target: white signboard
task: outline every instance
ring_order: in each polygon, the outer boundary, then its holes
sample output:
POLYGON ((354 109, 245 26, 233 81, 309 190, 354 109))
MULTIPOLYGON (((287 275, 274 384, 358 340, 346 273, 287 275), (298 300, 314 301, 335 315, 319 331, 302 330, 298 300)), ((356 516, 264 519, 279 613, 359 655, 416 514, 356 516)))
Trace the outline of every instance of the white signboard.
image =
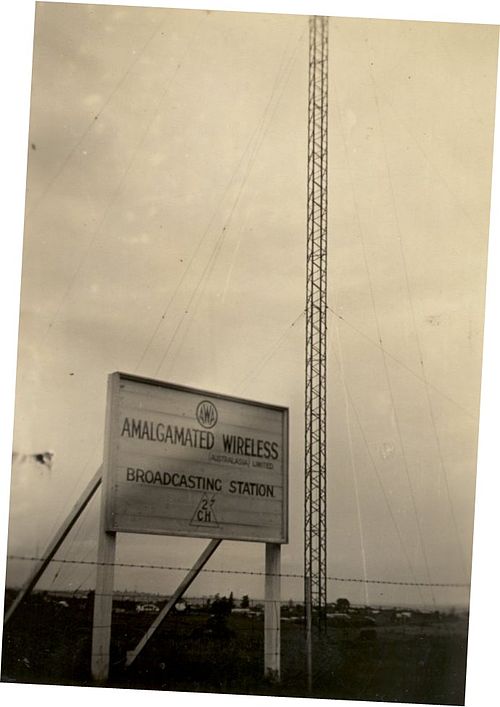
POLYGON ((174 535, 283 543, 288 540, 288 409, 191 389, 120 373, 111 374, 108 396, 107 431, 104 460, 106 505, 106 530, 174 535))

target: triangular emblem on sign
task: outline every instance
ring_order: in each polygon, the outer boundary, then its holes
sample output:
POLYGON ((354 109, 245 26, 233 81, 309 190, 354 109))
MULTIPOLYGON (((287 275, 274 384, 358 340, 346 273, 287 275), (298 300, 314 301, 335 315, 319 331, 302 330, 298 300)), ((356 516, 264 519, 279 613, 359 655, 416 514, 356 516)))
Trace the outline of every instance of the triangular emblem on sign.
POLYGON ((218 527, 219 524, 216 517, 214 509, 215 501, 216 500, 214 495, 209 498, 205 493, 198 504, 189 525, 202 526, 207 526, 218 527))

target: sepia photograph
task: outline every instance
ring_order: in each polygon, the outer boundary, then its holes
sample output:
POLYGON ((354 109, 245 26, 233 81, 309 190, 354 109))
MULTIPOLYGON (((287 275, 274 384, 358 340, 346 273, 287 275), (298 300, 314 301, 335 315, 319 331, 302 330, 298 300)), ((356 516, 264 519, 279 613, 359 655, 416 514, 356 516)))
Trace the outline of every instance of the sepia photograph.
POLYGON ((335 15, 335 5, 315 13, 287 2, 283 11, 131 5, 33 2, 26 123, 19 161, 25 171, 25 194, 18 210, 20 291, 9 293, 19 322, 6 430, 5 587, 0 681, 6 685, 88 687, 95 693, 175 694, 253 696, 257 705, 273 697, 383 703, 465 705, 471 645, 471 596, 475 591, 476 534, 485 535, 476 505, 478 447, 484 422, 487 307, 493 253, 492 192, 499 27, 495 23, 335 15))

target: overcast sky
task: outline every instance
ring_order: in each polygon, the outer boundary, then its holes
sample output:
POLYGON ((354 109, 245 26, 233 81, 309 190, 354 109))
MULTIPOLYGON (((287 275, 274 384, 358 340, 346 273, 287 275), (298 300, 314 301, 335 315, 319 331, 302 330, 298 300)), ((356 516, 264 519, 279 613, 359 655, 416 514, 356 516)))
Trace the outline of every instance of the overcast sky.
MULTIPOLYGON (((51 473, 27 462, 13 465, 9 552, 18 555, 38 555, 102 459, 106 376, 116 369, 290 407, 290 543, 283 550, 283 572, 302 573, 303 433, 307 82, 307 20, 303 17, 39 4, 36 21, 14 450, 22 454, 50 449, 55 454, 51 473)), ((472 532, 497 43, 497 28, 484 26, 332 19, 330 49, 329 237, 328 576, 458 584, 469 581, 472 532)), ((355 603, 466 603, 467 591, 328 582, 329 599, 347 595, 355 603)), ((119 536, 118 561, 189 567, 205 541, 119 536)), ((209 568, 262 572, 263 548, 258 545, 227 543, 212 559, 209 568)), ((206 574, 192 586, 192 594, 225 593, 263 595, 261 578, 206 574)), ((118 588, 171 591, 182 572, 123 570, 116 575, 118 588)), ((94 503, 60 557, 95 559, 97 510, 94 503)), ((92 568, 54 565, 43 585, 62 588, 93 585, 92 568)), ((284 580, 282 597, 302 597, 302 581, 284 580)), ((29 564, 12 561, 7 580, 21 582, 29 564)))

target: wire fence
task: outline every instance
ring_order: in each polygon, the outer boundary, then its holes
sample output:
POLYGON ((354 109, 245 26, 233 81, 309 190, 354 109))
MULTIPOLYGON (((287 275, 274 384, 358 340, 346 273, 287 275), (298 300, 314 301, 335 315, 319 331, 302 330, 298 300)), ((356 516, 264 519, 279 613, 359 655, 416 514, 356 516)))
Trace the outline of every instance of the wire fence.
MULTIPOLYGON (((372 579, 367 578, 332 576, 326 576, 327 581, 336 582, 374 584, 400 586, 405 586, 447 588, 470 588, 470 583, 446 582, 421 582, 401 580, 372 579)), ((186 566, 157 564, 117 562, 109 563, 93 560, 61 558, 51 558, 52 563, 77 565, 110 566, 117 568, 180 571, 188 572, 192 569, 186 566)), ((305 579, 305 575, 300 573, 282 572, 274 574, 262 571, 235 569, 203 568, 200 572, 228 575, 265 576, 279 576, 280 578, 305 579)), ((42 562, 47 559, 43 557, 8 554, 8 560, 36 562, 42 562)))
MULTIPOLYGON (((304 606, 301 601, 254 598, 244 602, 218 595, 186 597, 184 607, 178 608, 180 598, 167 617, 162 614, 168 600, 168 592, 160 593, 116 590, 108 593, 82 589, 77 593, 50 589, 40 593, 31 605, 7 628, 9 639, 5 644, 5 674, 26 675, 29 680, 56 670, 62 683, 66 680, 88 684, 91 669, 92 631, 108 633, 111 637, 110 652, 94 649, 94 659, 109 660, 110 685, 162 689, 246 692, 250 694, 306 695, 352 699, 378 699, 385 689, 390 700, 409 693, 418 703, 426 676, 420 665, 429 665, 442 641, 455 641, 454 652, 466 623, 455 623, 443 612, 414 610, 411 614, 395 607, 377 607, 351 603, 346 613, 329 603, 328 620, 320 632, 315 621, 311 639, 311 665, 309 669, 308 644, 304 606), (94 601, 99 598, 112 599, 108 614, 92 620, 94 601), (137 649, 142 639, 156 622, 158 629, 141 651, 137 649), (266 681, 271 665, 281 676, 277 683, 266 681), (135 652, 137 657, 129 664, 129 656, 135 652)), ((125 562, 107 563, 89 559, 53 558, 55 565, 110 566, 134 569, 185 572, 190 568, 181 565, 125 562)), ((361 582, 401 586, 429 584, 399 580, 328 576, 328 582, 361 582)), ((241 569, 204 568, 201 572, 219 575, 266 576, 265 572, 241 569)), ((10 561, 42 562, 43 556, 10 554, 10 561)), ((468 589, 468 584, 436 582, 435 587, 468 589)), ((303 573, 279 572, 281 578, 303 579, 303 573)))

